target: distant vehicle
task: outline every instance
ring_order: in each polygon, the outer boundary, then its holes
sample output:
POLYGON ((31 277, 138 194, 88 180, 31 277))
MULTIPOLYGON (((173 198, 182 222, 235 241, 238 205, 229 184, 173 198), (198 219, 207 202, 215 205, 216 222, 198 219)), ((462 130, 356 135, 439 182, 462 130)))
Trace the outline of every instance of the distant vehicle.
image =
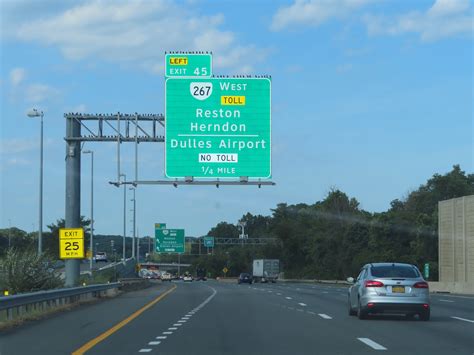
POLYGON ((238 280, 238 284, 245 283, 252 284, 252 276, 248 273, 241 273, 239 276, 238 280))
POLYGON ((106 262, 108 261, 107 256, 105 252, 97 252, 95 256, 95 260, 96 264, 98 262, 106 262))
POLYGON ((207 279, 206 274, 206 270, 202 268, 197 268, 196 271, 196 280, 199 281, 206 281, 207 279))
POLYGON ((170 283, 172 279, 172 275, 171 274, 167 272, 163 272, 161 275, 161 280, 164 281, 170 281, 170 283))
POLYGON ((253 260, 253 264, 252 277, 254 282, 260 282, 265 283, 269 281, 273 283, 277 281, 280 270, 280 264, 278 259, 257 259, 253 260))
POLYGON ((183 276, 183 281, 186 282, 191 282, 193 281, 193 277, 188 273, 185 273, 184 278, 183 276))
POLYGON ((348 307, 349 315, 357 315, 359 319, 364 319, 370 314, 382 313, 391 314, 404 314, 409 317, 414 317, 417 313, 421 320, 426 321, 430 320, 430 306, 429 285, 423 278, 417 267, 413 265, 401 263, 372 263, 364 266, 356 280, 351 277, 347 279, 350 283, 355 282, 349 289, 348 296, 348 307))

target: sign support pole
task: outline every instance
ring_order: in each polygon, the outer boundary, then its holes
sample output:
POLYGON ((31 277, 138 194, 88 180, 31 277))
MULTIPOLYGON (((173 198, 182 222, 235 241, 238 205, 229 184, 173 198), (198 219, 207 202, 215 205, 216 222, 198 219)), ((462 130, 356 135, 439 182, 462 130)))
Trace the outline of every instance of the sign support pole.
MULTIPOLYGON (((80 141, 66 140, 66 158, 65 211, 65 228, 80 228, 80 186, 81 180, 80 172, 81 164, 80 141)), ((65 260, 65 287, 73 287, 79 285, 80 267, 80 260, 76 259, 65 260)), ((66 121, 66 138, 81 136, 81 124, 75 119, 68 117, 66 121)))

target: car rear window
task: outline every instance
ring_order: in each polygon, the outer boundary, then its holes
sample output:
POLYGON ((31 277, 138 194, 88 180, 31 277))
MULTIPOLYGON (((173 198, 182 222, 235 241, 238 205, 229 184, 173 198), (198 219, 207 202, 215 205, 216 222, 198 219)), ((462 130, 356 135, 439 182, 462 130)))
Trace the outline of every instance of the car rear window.
POLYGON ((371 272, 372 276, 382 278, 415 278, 420 277, 418 273, 412 266, 404 265, 389 265, 387 266, 375 266, 371 267, 371 272))

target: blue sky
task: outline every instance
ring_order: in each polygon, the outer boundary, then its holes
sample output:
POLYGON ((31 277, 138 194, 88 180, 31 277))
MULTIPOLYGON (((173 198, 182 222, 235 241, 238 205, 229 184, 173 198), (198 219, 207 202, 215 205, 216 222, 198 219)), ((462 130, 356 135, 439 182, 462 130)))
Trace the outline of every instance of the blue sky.
MULTIPOLYGON (((337 187, 360 201, 362 208, 372 212, 386 210, 393 199, 402 198, 435 173, 445 173, 456 163, 464 170, 473 173, 473 2, 460 0, 410 1, 337 0, 329 1, 34 1, 1 0, 1 143, 0 147, 1 227, 17 226, 30 232, 38 226, 39 121, 26 117, 27 108, 36 107, 45 111, 44 188, 44 226, 64 216, 65 144, 65 112, 108 113, 164 113, 164 52, 175 50, 213 51, 215 74, 267 74, 272 76, 272 162, 274 187, 198 187, 140 186, 137 191, 138 230, 140 235, 152 235, 154 222, 166 222, 169 227, 185 228, 187 236, 203 235, 220 220, 235 223, 246 212, 268 215, 278 202, 312 203, 323 198, 331 188, 337 187)), ((115 144, 93 143, 84 146, 95 151, 95 227, 98 234, 122 234, 122 191, 108 184, 116 175, 115 144)), ((140 179, 164 178, 164 146, 159 143, 140 145, 140 179)), ((90 156, 82 156, 82 215, 89 216, 90 156)), ((133 145, 122 145, 124 153, 122 164, 127 174, 133 174, 133 145)))

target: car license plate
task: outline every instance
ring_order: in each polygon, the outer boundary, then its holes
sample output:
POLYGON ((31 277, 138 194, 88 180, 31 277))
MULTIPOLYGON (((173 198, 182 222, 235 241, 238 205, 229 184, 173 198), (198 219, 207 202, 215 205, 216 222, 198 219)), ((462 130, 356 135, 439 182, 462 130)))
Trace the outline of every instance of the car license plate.
POLYGON ((403 286, 392 286, 392 293, 405 293, 405 287, 403 286))

